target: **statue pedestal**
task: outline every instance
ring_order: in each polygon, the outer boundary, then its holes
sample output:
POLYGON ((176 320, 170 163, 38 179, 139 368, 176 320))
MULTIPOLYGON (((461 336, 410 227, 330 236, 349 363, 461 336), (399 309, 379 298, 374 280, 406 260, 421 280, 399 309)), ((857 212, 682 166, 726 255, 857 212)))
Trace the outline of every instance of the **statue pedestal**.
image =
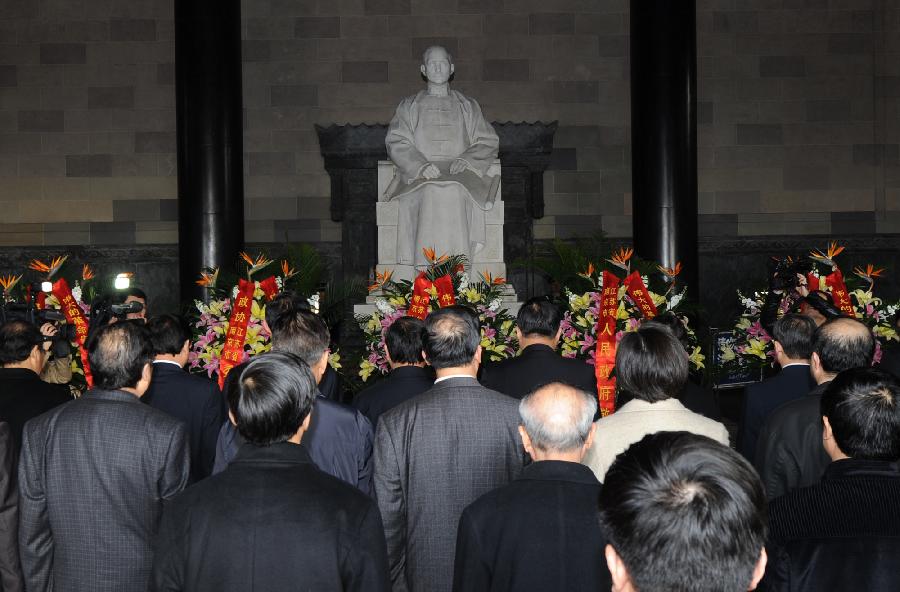
MULTIPOLYGON (((395 165, 389 160, 379 160, 378 165, 378 202, 376 206, 377 238, 377 268, 380 272, 386 268, 392 269, 396 280, 412 280, 417 274, 414 266, 398 264, 397 250, 399 207, 397 202, 382 201, 386 189, 393 179, 396 169, 395 165)), ((478 273, 488 272, 494 277, 507 277, 503 248, 504 204, 500 197, 502 188, 498 187, 498 196, 491 210, 485 211, 486 239, 484 247, 474 255, 474 261, 470 262, 469 276, 474 281, 478 279, 478 273)), ((488 170, 488 174, 499 177, 501 172, 501 162, 497 158, 488 170)), ((445 253, 437 252, 438 257, 445 253)))

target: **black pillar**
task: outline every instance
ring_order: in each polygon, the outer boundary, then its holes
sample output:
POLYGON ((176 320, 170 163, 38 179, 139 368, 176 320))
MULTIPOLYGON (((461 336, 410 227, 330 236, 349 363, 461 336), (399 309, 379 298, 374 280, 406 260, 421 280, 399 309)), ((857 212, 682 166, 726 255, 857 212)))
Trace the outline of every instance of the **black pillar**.
POLYGON ((670 268, 679 260, 684 266, 678 282, 688 284, 694 298, 698 298, 696 88, 696 0, 631 0, 630 6, 632 155, 633 217, 633 235, 636 254, 643 258, 657 261, 670 268))
POLYGON ((194 284, 202 268, 233 265, 244 243, 243 220, 243 176, 240 0, 174 0, 176 35, 176 89, 179 211, 179 269, 182 300, 204 296, 204 290, 194 284))

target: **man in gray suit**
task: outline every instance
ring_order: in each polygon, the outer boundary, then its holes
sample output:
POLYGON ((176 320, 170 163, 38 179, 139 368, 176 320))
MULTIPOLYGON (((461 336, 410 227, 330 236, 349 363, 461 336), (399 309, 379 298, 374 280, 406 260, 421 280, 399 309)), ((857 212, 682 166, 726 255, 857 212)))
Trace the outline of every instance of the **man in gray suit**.
POLYGON ((139 401, 151 382, 151 348, 146 328, 134 322, 120 322, 100 328, 88 343, 88 356, 95 387, 79 399, 59 406, 25 424, 19 471, 20 503, 20 557, 28 591, 146 592, 149 582, 152 560, 151 544, 159 521, 163 502, 185 488, 189 473, 189 454, 186 427, 178 420, 139 401))
POLYGON ((477 316, 466 307, 452 306, 433 312, 426 320, 425 358, 436 370, 437 380, 430 390, 390 410, 380 417, 375 440, 375 489, 384 524, 394 590, 441 592, 451 590, 457 525, 463 509, 481 495, 516 478, 522 470, 523 454, 517 442, 518 400, 481 386, 475 377, 481 360, 480 328, 477 316))

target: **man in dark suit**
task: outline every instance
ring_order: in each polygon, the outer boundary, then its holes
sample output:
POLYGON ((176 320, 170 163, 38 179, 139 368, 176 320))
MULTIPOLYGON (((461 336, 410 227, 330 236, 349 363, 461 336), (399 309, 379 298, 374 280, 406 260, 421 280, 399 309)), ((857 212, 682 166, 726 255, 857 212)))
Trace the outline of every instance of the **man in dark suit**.
POLYGON ((425 331, 423 322, 417 318, 408 316, 396 319, 385 332, 386 355, 391 371, 387 378, 380 380, 360 393, 353 403, 354 407, 364 414, 376 429, 380 415, 392 408, 429 389, 433 384, 433 378, 424 361, 423 352, 425 331))
POLYGON ((772 501, 770 507, 769 565, 761 589, 777 591, 826 590, 840 592, 863 590, 900 590, 900 573, 897 569, 897 559, 900 555, 900 515, 896 507, 900 492, 900 382, 887 372, 870 368, 857 368, 841 372, 827 387, 821 398, 822 444, 831 460, 820 482, 811 486, 794 490, 772 501))
POLYGON ((195 482, 211 474, 215 457, 215 446, 219 430, 225 418, 224 399, 216 384, 202 376, 190 374, 182 369, 187 363, 190 346, 190 329, 183 320, 173 315, 162 315, 151 319, 147 324, 154 356, 152 381, 141 401, 184 422, 188 429, 191 455, 191 467, 190 482, 195 482))
POLYGON ((144 592, 148 588, 152 557, 152 542, 164 502, 185 487, 189 473, 188 439, 184 423, 138 401, 145 392, 152 377, 150 345, 145 326, 130 321, 104 326, 89 341, 88 354, 95 387, 77 400, 54 409, 26 423, 19 469, 20 507, 20 555, 28 591, 144 592))
MULTIPOLYGON (((304 444, 316 466, 323 471, 355 486, 365 493, 370 494, 372 490, 372 462, 373 432, 370 422, 361 413, 347 406, 329 400, 320 395, 316 397, 310 426, 304 444)), ((321 380, 328 366, 330 332, 321 317, 307 310, 296 309, 277 318, 272 327, 273 350, 291 353, 303 359, 310 367, 317 381, 321 380)), ((224 469, 236 453, 243 440, 230 421, 220 432, 219 439, 222 445, 217 452, 214 473, 224 469)), ((226 394, 230 387, 226 379, 226 394)))
POLYGON ((458 527, 453 590, 460 592, 496 591, 608 590, 612 583, 602 555, 606 542, 598 520, 598 500, 600 484, 590 469, 579 463, 592 443, 597 396, 559 383, 542 386, 519 403, 522 424, 518 427, 524 449, 535 462, 526 467, 518 479, 479 498, 463 511, 458 527))
POLYGON ((398 406, 381 416, 376 434, 375 455, 375 490, 384 523, 394 589, 433 592, 449 591, 452 585, 456 527, 463 509, 481 495, 516 478, 522 470, 523 455, 517 441, 518 409, 514 399, 481 386, 475 378, 481 357, 479 320, 471 310, 460 306, 450 306, 431 313, 426 320, 425 360, 436 369, 437 379, 430 390, 398 406))
POLYGON ((829 319, 817 329, 814 336, 810 370, 817 385, 808 395, 782 405, 770 414, 760 433, 757 446, 756 465, 769 499, 783 495, 792 489, 817 484, 830 462, 822 447, 821 396, 830 381, 840 372, 853 368, 871 366, 875 348, 875 339, 870 329, 860 321, 844 317, 829 319))
POLYGON ((773 329, 775 360, 781 369, 778 374, 763 381, 745 388, 743 412, 738 440, 738 449, 744 457, 753 462, 755 457, 759 432, 770 413, 785 403, 806 396, 815 386, 809 364, 816 325, 808 316, 799 314, 786 314, 775 322, 773 329))
POLYGON ((17 537, 18 529, 18 495, 16 475, 15 448, 10 428, 6 422, 0 421, 0 592, 22 592, 24 588, 24 582, 20 568, 17 537))
POLYGON ((51 341, 45 341, 41 331, 29 323, 22 321, 9 321, 0 328, 0 415, 9 425, 15 452, 20 449, 22 430, 27 421, 59 405, 73 400, 67 385, 51 384, 40 380, 40 373, 46 362, 51 341))
POLYGON ((498 362, 486 363, 481 370, 481 383, 486 387, 520 399, 540 386, 553 382, 562 382, 588 392, 596 392, 597 388, 594 367, 580 360, 561 357, 556 351, 561 333, 560 325, 561 317, 559 309, 545 297, 531 299, 522 305, 517 316, 516 334, 520 347, 519 356, 498 362))
POLYGON ((766 498, 758 476, 749 463, 734 450, 707 437, 685 432, 656 432, 646 436, 617 457, 607 473, 600 497, 600 513, 609 542, 605 549, 606 562, 612 578, 614 592, 651 592, 661 590, 707 592, 742 592, 755 589, 765 570, 767 558, 764 546, 767 526, 766 498))
POLYGON ((245 441, 238 454, 226 470, 186 490, 166 508, 155 547, 152 590, 161 591, 221 592, 317 590, 388 591, 390 587, 383 529, 376 503, 357 489, 317 469, 301 441, 305 439, 317 393, 316 382, 308 366, 296 356, 278 351, 254 358, 241 370, 229 392, 229 408, 245 441))

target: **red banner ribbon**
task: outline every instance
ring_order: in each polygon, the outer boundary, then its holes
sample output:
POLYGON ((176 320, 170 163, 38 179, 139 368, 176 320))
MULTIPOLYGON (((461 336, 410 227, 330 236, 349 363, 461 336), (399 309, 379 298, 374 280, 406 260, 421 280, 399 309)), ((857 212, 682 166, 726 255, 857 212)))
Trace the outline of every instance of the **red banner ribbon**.
POLYGON ((224 382, 227 375, 233 367, 239 364, 243 356, 243 349, 246 337, 246 330, 251 314, 251 309, 255 287, 255 282, 240 279, 238 293, 234 302, 226 333, 226 342, 221 355, 219 365, 219 382, 220 389, 224 387, 224 382))
POLYGON ((814 291, 818 291, 820 289, 819 282, 819 278, 811 273, 806 274, 807 284, 807 288, 810 292, 814 291))
POLYGON ((596 333, 595 373, 597 381, 598 395, 598 402, 602 416, 607 416, 615 411, 615 378, 610 376, 615 365, 616 343, 616 316, 618 308, 618 290, 620 282, 619 278, 605 270, 602 276, 603 288, 601 294, 601 304, 596 333))
POLYGON ((429 292, 433 285, 437 292, 437 301, 440 308, 453 305, 456 303, 452 280, 449 274, 437 278, 433 282, 426 277, 424 271, 416 277, 413 287, 413 293, 408 311, 406 316, 411 316, 424 320, 428 314, 431 296, 429 292))
POLYGON ((627 288, 627 292, 631 299, 641 312, 645 319, 653 319, 658 313, 657 309, 639 273, 635 271, 625 278, 624 283, 627 288))
POLYGON ((831 288, 832 297, 836 306, 846 315, 851 318, 855 318, 856 314, 851 301, 841 271, 835 268, 835 271, 824 278, 825 284, 831 288))
POLYGON ((68 285, 64 278, 61 278, 53 284, 52 292, 59 302, 68 323, 76 326, 75 341, 79 348, 81 358, 85 377, 88 387, 92 387, 93 382, 89 364, 87 351, 85 347, 85 343, 88 332, 88 322, 83 312, 74 298, 68 285))
POLYGON ((266 297, 269 301, 273 299, 278 293, 278 287, 274 276, 269 276, 269 277, 259 282, 259 286, 263 291, 266 297))

